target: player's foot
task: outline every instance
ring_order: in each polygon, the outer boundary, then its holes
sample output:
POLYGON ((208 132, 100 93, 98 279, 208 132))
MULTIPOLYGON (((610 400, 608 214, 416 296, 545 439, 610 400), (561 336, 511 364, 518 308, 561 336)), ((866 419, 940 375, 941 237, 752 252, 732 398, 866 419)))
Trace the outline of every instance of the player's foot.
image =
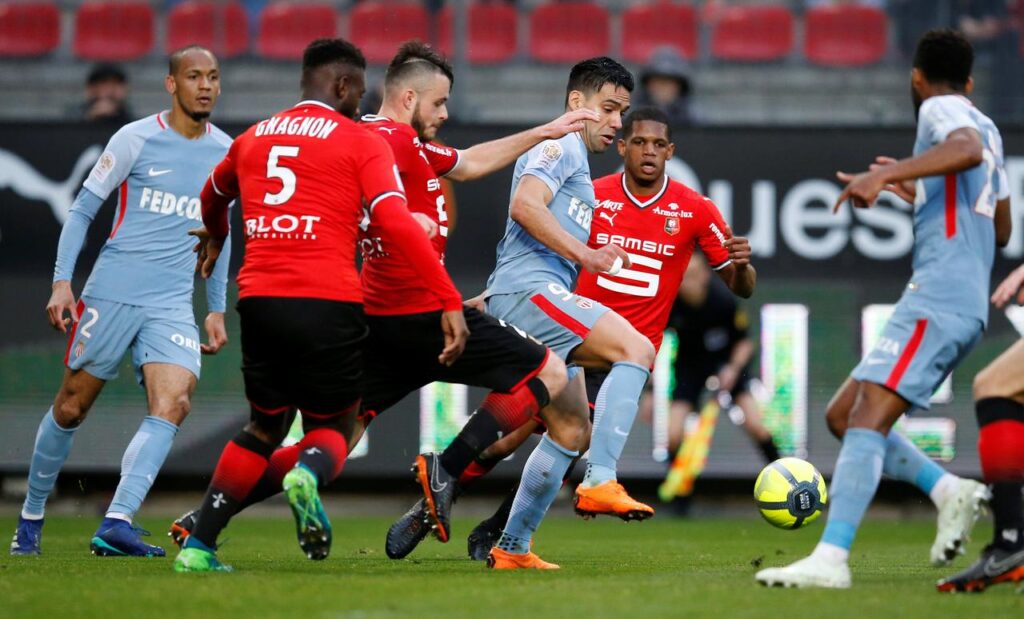
POLYGON ((644 520, 654 515, 654 510, 649 506, 633 499, 628 495, 623 486, 616 481, 610 480, 589 488, 582 485, 577 486, 574 499, 575 511, 578 515, 588 518, 603 514, 616 516, 625 521, 636 520, 644 520))
POLYGON ((283 489, 295 519, 297 536, 300 547, 310 560, 324 560, 330 552, 332 537, 332 529, 319 497, 317 477, 307 468, 300 464, 288 472, 282 482, 283 489))
POLYGON ((969 540, 971 531, 990 495, 988 488, 984 485, 973 480, 958 479, 956 488, 939 508, 936 538, 931 548, 930 557, 933 566, 949 566, 958 555, 964 554, 964 543, 969 540))
POLYGON ((392 559, 401 559, 411 553, 423 539, 427 536, 431 529, 431 525, 427 511, 426 500, 421 497, 402 517, 392 524, 387 533, 385 549, 388 557, 392 559))
POLYGON ((450 521, 451 507, 454 501, 457 488, 457 480, 447 473, 440 461, 440 454, 435 452, 418 455, 414 463, 413 471, 422 487, 429 517, 434 526, 434 533, 438 540, 444 543, 448 542, 450 538, 450 521))
POLYGON ((983 550, 979 559, 973 564, 961 572, 937 582, 936 586, 938 591, 943 592, 973 591, 980 592, 990 585, 1006 582, 1024 582, 1024 548, 1013 550, 1007 550, 990 544, 983 550))
POLYGON ((207 547, 197 540, 190 539, 174 560, 174 570, 179 573, 194 572, 232 572, 233 568, 220 562, 217 558, 214 550, 207 547))
POLYGON ((173 522, 170 527, 167 534, 179 548, 183 547, 186 540, 190 535, 192 530, 195 526, 199 510, 195 509, 185 513, 173 522))
POLYGON ((849 568, 846 563, 836 563, 823 560, 812 555, 784 567, 769 568, 759 571, 755 577, 758 582, 766 586, 796 587, 801 588, 813 587, 843 589, 851 587, 851 577, 849 568))
POLYGON ((162 557, 167 554, 162 547, 144 543, 139 536, 150 536, 149 532, 126 521, 113 518, 104 518, 90 542, 90 551, 97 556, 127 556, 150 557, 162 557))
POLYGON ((486 561, 491 550, 499 540, 502 531, 489 520, 485 520, 476 526, 467 538, 467 544, 469 557, 473 560, 480 561, 486 561))
POLYGON ((32 556, 41 554, 41 535, 44 519, 30 520, 19 516, 17 527, 10 546, 10 554, 14 556, 32 556))
POLYGON ((487 567, 494 569, 543 569, 547 570, 560 569, 559 565, 545 561, 531 551, 524 554, 514 554, 496 547, 493 547, 490 551, 487 557, 487 567))

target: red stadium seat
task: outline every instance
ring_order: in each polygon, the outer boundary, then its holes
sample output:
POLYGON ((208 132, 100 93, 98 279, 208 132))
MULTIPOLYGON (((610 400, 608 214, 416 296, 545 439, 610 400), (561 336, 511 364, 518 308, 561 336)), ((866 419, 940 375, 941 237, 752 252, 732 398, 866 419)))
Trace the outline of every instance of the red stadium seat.
POLYGON ((858 6, 827 6, 810 9, 805 15, 804 54, 811 63, 829 66, 863 66, 879 62, 886 55, 888 21, 885 12, 877 8, 858 6))
POLYGON ((0 56, 9 57, 26 57, 46 54, 54 50, 60 44, 60 14, 56 5, 48 3, 2 3, 0 7, 0 56))
POLYGON ((725 8, 713 26, 711 38, 711 55, 717 59, 736 61, 769 61, 782 59, 791 53, 794 43, 794 18, 786 7, 776 6, 750 5, 725 8))
POLYGON ((171 8, 167 16, 165 49, 169 53, 191 44, 197 44, 206 47, 222 58, 229 58, 245 53, 248 47, 248 26, 247 15, 242 5, 236 2, 223 3, 198 0, 187 0, 171 8))
POLYGON ((638 63, 648 62, 654 49, 665 46, 672 47, 685 59, 694 59, 698 52, 698 24, 696 11, 691 5, 674 5, 663 2, 653 4, 633 6, 622 12, 621 37, 621 50, 623 58, 628 61, 638 63))
MULTIPOLYGON (((470 4, 467 14, 468 30, 466 54, 470 63, 477 64, 491 64, 504 62, 512 58, 517 52, 518 17, 517 10, 508 4, 470 4)), ((439 13, 438 30, 438 46, 445 54, 450 56, 454 54, 453 17, 450 7, 446 7, 439 13)))
POLYGON ((306 46, 314 39, 338 36, 337 16, 332 6, 324 4, 294 4, 284 1, 269 3, 260 14, 259 31, 256 47, 257 53, 264 58, 279 60, 299 60, 306 46))
POLYGON ((368 62, 374 64, 386 64, 391 60, 400 45, 407 40, 414 39, 429 42, 430 28, 430 15, 420 3, 390 3, 367 0, 356 5, 349 15, 349 34, 351 41, 361 49, 368 62))
POLYGON ((74 54, 82 59, 105 61, 123 61, 136 59, 146 55, 152 50, 154 43, 154 11, 148 3, 134 1, 122 2, 100 1, 83 4, 78 10, 75 21, 73 48, 74 54))
POLYGON ((606 10, 600 6, 586 3, 568 2, 541 5, 530 14, 529 53, 532 58, 541 62, 562 63, 572 63, 591 57, 606 54, 610 46, 610 18, 606 10))

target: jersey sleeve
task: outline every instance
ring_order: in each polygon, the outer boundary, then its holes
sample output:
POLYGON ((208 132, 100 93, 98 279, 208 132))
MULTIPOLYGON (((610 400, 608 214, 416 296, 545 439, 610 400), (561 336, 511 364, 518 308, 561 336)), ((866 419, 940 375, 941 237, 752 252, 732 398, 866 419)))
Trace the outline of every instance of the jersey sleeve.
POLYGON ((396 157, 392 154, 392 150, 382 137, 368 134, 375 137, 365 144, 364 149, 357 158, 359 183, 362 197, 372 214, 374 207, 385 198, 394 196, 405 200, 404 188, 400 176, 399 167, 396 162, 396 157))
POLYGON ((427 142, 424 146, 423 151, 426 155, 427 159, 435 173, 440 176, 444 176, 448 174, 456 168, 460 162, 460 155, 459 150, 432 142, 427 142))
POLYGON ((200 196, 203 224, 214 238, 226 238, 229 233, 229 206, 232 200, 240 194, 237 166, 237 151, 241 138, 233 143, 226 156, 213 170, 204 186, 200 196))
POLYGON ((698 232, 698 243, 712 269, 717 271, 725 267, 731 262, 728 252, 724 246, 726 239, 724 231, 727 227, 716 205, 710 200, 703 197, 703 207, 700 211, 702 215, 702 220, 698 232))
POLYGON ((70 209, 68 217, 63 226, 59 240, 53 282, 64 280, 69 282, 72 278, 75 266, 90 225, 102 205, 104 200, 86 188, 80 190, 70 209))
POLYGON ((968 104, 957 97, 946 96, 929 98, 920 107, 919 120, 922 130, 930 144, 938 144, 946 140, 950 133, 958 129, 965 128, 978 129, 977 124, 970 115, 968 104))
POLYGON ((561 186, 569 179, 579 166, 575 156, 572 152, 568 152, 561 140, 546 140, 530 149, 526 154, 526 163, 522 171, 522 175, 533 175, 545 183, 553 194, 557 193, 561 186))
POLYGON ((120 185, 127 179, 135 162, 141 150, 144 138, 136 132, 132 130, 131 125, 127 125, 119 130, 109 141, 104 151, 90 172, 83 185, 87 189, 94 194, 104 200, 120 185))

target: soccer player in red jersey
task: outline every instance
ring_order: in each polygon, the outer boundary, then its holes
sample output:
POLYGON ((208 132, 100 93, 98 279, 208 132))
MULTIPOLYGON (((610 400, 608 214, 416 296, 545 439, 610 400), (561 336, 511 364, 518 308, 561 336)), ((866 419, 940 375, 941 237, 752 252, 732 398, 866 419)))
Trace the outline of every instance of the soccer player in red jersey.
MULTIPOLYGON (((592 249, 613 243, 626 250, 633 264, 614 275, 581 271, 576 291, 580 296, 598 301, 623 316, 659 348, 672 305, 693 251, 699 247, 731 290, 739 296, 750 297, 755 286, 756 273, 750 262, 750 246, 746 238, 734 237, 712 201, 665 175, 665 164, 674 152, 670 127, 664 114, 655 108, 642 108, 630 113, 623 123, 623 138, 618 141, 619 154, 624 158, 625 170, 593 181, 597 201, 588 244, 592 249)), ((539 425, 533 420, 483 451, 461 477, 458 483, 465 485, 485 474, 520 445, 539 425)), ((471 558, 484 560, 503 528, 514 496, 513 491, 495 515, 481 523, 470 535, 469 550, 471 558)), ((587 369, 585 375, 588 398, 592 407, 607 372, 587 369)))
POLYGON ((199 254, 203 276, 209 276, 228 231, 228 203, 240 196, 245 237, 245 259, 238 278, 243 372, 252 421, 224 448, 192 530, 174 564, 177 571, 226 571, 213 554, 218 536, 267 470, 269 458, 285 435, 297 410, 301 408, 306 434, 298 446, 297 464, 284 476, 283 487, 295 516, 300 547, 310 559, 324 559, 330 550, 331 530, 316 489, 337 477, 347 456, 360 400, 363 365, 362 348, 368 333, 355 255, 359 226, 374 225, 396 259, 405 261, 432 294, 446 331, 436 339, 441 363, 453 363, 461 354, 468 333, 462 315, 462 299, 409 211, 391 152, 384 140, 351 121, 364 90, 365 60, 358 48, 340 39, 319 39, 303 52, 302 102, 252 126, 238 138, 208 180, 202 194, 203 220, 209 237, 199 254))

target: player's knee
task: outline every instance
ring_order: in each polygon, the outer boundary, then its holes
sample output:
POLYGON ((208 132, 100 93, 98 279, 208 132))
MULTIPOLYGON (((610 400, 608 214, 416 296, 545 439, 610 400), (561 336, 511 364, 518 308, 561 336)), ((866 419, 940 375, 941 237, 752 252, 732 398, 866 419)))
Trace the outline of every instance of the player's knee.
POLYGON ((537 376, 543 383, 548 392, 548 396, 549 401, 558 397, 566 386, 568 381, 566 367, 564 361, 559 357, 553 354, 549 354, 543 366, 537 376))
POLYGON ((89 409, 78 398, 72 397, 58 397, 53 406, 53 415, 57 425, 65 429, 74 428, 80 426, 87 416, 89 409))
POLYGON ((849 423, 850 411, 839 403, 834 400, 828 404, 826 411, 826 419, 827 425, 831 433, 837 438, 841 439, 845 433, 849 423))
POLYGON ((648 338, 636 332, 633 337, 629 338, 623 342, 624 350, 624 360, 631 362, 646 368, 652 367, 654 363, 656 354, 655 348, 648 338))
POLYGON ((175 424, 180 425, 191 411, 191 402, 189 396, 183 393, 179 395, 162 397, 157 399, 153 404, 150 414, 175 424))
POLYGON ((581 452, 586 448, 587 440, 590 434, 590 423, 588 418, 583 416, 567 416, 560 419, 559 423, 548 425, 548 434, 552 440, 561 446, 569 450, 581 452))

